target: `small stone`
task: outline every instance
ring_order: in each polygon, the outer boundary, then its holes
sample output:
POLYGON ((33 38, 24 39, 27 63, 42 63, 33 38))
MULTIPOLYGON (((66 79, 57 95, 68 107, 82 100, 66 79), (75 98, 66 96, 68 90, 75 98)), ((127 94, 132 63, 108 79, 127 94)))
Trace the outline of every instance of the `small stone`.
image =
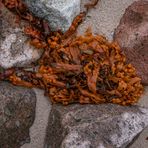
POLYGON ((21 126, 20 125, 20 122, 18 121, 15 122, 17 127, 21 126))
POLYGON ((142 83, 147 85, 148 83, 148 1, 144 0, 140 0, 135 2, 130 6, 126 9, 125 13, 122 18, 115 32, 114 36, 114 40, 118 42, 126 56, 128 62, 133 64, 135 67, 137 71, 137 73, 142 79, 142 83))
POLYGON ((30 11, 35 15, 39 17, 48 21, 50 28, 54 31, 60 30, 63 32, 67 31, 71 25, 73 20, 80 12, 80 0, 24 0, 24 1, 27 5, 30 11))
POLYGON ((45 142, 46 147, 57 148, 57 147, 62 148, 109 148, 113 147, 113 148, 117 147, 124 148, 129 145, 132 141, 148 124, 148 108, 144 108, 139 106, 121 106, 113 104, 88 105, 82 105, 76 104, 78 105, 70 105, 66 106, 57 105, 53 105, 49 118, 49 120, 45 142))
POLYGON ((30 45, 29 40, 29 38, 25 35, 23 31, 25 26, 29 25, 28 24, 27 22, 23 21, 20 22, 20 24, 16 23, 16 16, 11 12, 5 8, 3 4, 1 4, 1 8, 0 27, 0 67, 6 68, 10 68, 15 66, 19 67, 21 66, 25 66, 32 63, 39 59, 43 51, 41 50, 43 49, 37 49, 30 45))

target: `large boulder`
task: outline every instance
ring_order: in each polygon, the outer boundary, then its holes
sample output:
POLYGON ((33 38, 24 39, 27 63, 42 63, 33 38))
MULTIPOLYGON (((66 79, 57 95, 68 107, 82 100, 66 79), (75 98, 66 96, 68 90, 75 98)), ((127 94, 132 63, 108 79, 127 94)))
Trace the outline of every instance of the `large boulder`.
POLYGON ((125 13, 122 18, 119 25, 115 31, 114 40, 118 42, 122 49, 125 54, 126 54, 128 62, 132 63, 136 68, 137 69, 137 73, 142 79, 142 83, 144 84, 148 84, 148 1, 144 0, 140 0, 140 1, 135 2, 130 6, 126 9, 125 13))
POLYGON ((21 87, 17 87, 5 82, 0 82, 0 148, 17 148, 24 144, 25 143, 30 141, 29 132, 29 128, 32 126, 35 116, 36 96, 33 90, 21 87))
POLYGON ((48 21, 50 28, 54 31, 60 30, 64 32, 68 30, 71 25, 71 24, 73 20, 80 12, 80 0, 23 0, 27 5, 30 11, 35 15, 39 17, 48 21))
POLYGON ((1 10, 0 17, 0 66, 4 68, 9 68, 15 66, 25 66, 35 61, 40 58, 41 54, 42 54, 42 50, 36 49, 32 46, 31 46, 29 42, 29 38, 25 35, 23 31, 25 26, 29 25, 24 21, 21 21, 19 24, 17 21, 17 17, 4 7, 4 6, 0 1, 0 12, 1 10))
POLYGON ((148 109, 142 107, 134 106, 121 106, 113 104, 102 104, 98 105, 70 105, 65 107, 58 105, 54 105, 51 112, 49 117, 49 121, 47 131, 47 135, 45 141, 45 147, 57 148, 113 148, 120 147, 124 148, 130 144, 134 139, 148 124, 148 109))

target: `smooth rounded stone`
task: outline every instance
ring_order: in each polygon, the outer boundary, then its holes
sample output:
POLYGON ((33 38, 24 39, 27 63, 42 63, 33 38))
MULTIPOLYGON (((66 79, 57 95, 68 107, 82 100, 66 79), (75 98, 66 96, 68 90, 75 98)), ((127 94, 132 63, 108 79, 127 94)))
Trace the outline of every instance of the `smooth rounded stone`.
POLYGON ((35 15, 43 19, 47 20, 51 29, 51 30, 55 31, 60 30, 63 32, 67 31, 71 25, 73 20, 80 12, 80 0, 23 0, 27 5, 30 11, 35 15))
POLYGON ((39 49, 36 49, 32 46, 30 44, 28 39, 29 39, 23 32, 25 26, 28 25, 25 21, 21 21, 20 23, 17 23, 17 17, 13 14, 7 9, 5 8, 3 4, 0 4, 1 5, 0 10, 1 10, 0 23, 0 66, 4 68, 9 68, 15 66, 19 66, 17 67, 24 66, 25 66, 34 62, 38 59, 39 59, 43 51, 39 49))
POLYGON ((32 125, 35 118, 36 97, 36 96, 33 90, 26 88, 13 86, 13 85, 6 82, 0 82, 0 148, 17 148, 26 143, 30 142, 29 129, 32 125))
POLYGON ((122 18, 115 32, 114 36, 114 40, 118 42, 121 47, 123 51, 127 57, 128 62, 133 64, 137 70, 137 74, 142 78, 142 83, 148 85, 148 1, 144 0, 135 2, 126 9, 125 13, 122 18))
POLYGON ((49 118, 49 120, 45 142, 45 147, 57 148, 113 148, 120 147, 124 148, 130 144, 133 140, 148 124, 148 108, 137 106, 121 106, 113 104, 88 105, 81 105, 77 104, 75 105, 62 106, 60 105, 53 105, 49 118))

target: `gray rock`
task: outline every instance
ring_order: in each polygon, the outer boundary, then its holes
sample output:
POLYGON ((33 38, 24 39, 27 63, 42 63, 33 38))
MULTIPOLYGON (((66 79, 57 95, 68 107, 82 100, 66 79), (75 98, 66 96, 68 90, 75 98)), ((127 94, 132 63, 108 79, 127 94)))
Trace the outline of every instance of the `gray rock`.
POLYGON ((80 12, 80 0, 24 0, 24 1, 27 5, 31 12, 37 16, 44 19, 48 21, 50 28, 54 31, 60 30, 64 32, 67 31, 71 24, 73 20, 80 12))
POLYGON ((32 46, 29 43, 28 38, 23 32, 25 26, 28 25, 26 22, 22 21, 20 23, 16 23, 16 16, 14 15, 9 11, 1 4, 1 9, 0 7, 1 12, 0 23, 0 66, 4 68, 9 68, 15 66, 25 66, 35 61, 40 58, 41 54, 42 54, 42 50, 36 49, 32 46))
POLYGON ((115 32, 114 39, 114 40, 118 42, 126 56, 127 56, 127 60, 128 62, 133 64, 137 70, 137 74, 142 78, 142 83, 148 85, 148 1, 146 0, 141 0, 135 2, 126 9, 125 13, 122 18, 115 32))
POLYGON ((32 126, 35 116, 36 96, 33 90, 27 88, 12 86, 14 85, 4 82, 0 82, 0 148, 17 148, 24 144, 25 143, 30 142, 29 129, 32 126))
POLYGON ((148 124, 148 109, 143 107, 135 106, 122 106, 111 104, 102 104, 98 105, 70 105, 65 107, 58 105, 54 105, 50 114, 46 137, 45 142, 45 147, 50 148, 89 148, 116 148, 120 147, 124 148, 129 145, 132 141, 148 124))

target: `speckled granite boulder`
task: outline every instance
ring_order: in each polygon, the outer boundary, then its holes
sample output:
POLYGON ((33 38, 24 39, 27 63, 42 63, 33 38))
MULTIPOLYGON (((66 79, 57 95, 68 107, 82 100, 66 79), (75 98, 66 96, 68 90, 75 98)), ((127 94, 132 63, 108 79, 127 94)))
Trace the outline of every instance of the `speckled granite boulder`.
POLYGON ((0 82, 0 148, 18 148, 25 143, 30 142, 29 132, 29 128, 32 126, 35 116, 36 96, 33 90, 21 87, 17 87, 5 82, 0 82))
POLYGON ((45 147, 54 148, 115 148, 117 147, 124 148, 131 143, 131 142, 148 124, 148 109, 136 106, 132 106, 130 107, 126 106, 122 106, 111 104, 101 104, 99 105, 70 105, 66 106, 54 105, 51 112, 49 117, 49 121, 47 131, 47 135, 45 141, 45 147))
POLYGON ((126 9, 125 13, 122 18, 119 25, 116 30, 115 33, 114 38, 119 44, 126 55, 127 57, 128 62, 132 63, 136 68, 137 69, 137 73, 142 79, 142 83, 148 85, 148 1, 144 0, 140 0, 140 1, 135 2, 130 6, 126 9))
POLYGON ((50 28, 54 31, 60 30, 64 32, 68 30, 69 26, 70 27, 73 20, 80 12, 80 0, 23 0, 27 5, 31 12, 35 14, 35 15, 48 21, 50 28))
POLYGON ((38 49, 36 49, 32 46, 29 43, 28 38, 24 33, 23 34, 24 26, 29 25, 25 22, 23 20, 20 24, 16 23, 16 16, 14 15, 4 7, 4 6, 0 1, 0 12, 1 10, 0 17, 0 66, 4 68, 9 68, 15 66, 25 66, 35 61, 41 57, 42 51, 38 49))

